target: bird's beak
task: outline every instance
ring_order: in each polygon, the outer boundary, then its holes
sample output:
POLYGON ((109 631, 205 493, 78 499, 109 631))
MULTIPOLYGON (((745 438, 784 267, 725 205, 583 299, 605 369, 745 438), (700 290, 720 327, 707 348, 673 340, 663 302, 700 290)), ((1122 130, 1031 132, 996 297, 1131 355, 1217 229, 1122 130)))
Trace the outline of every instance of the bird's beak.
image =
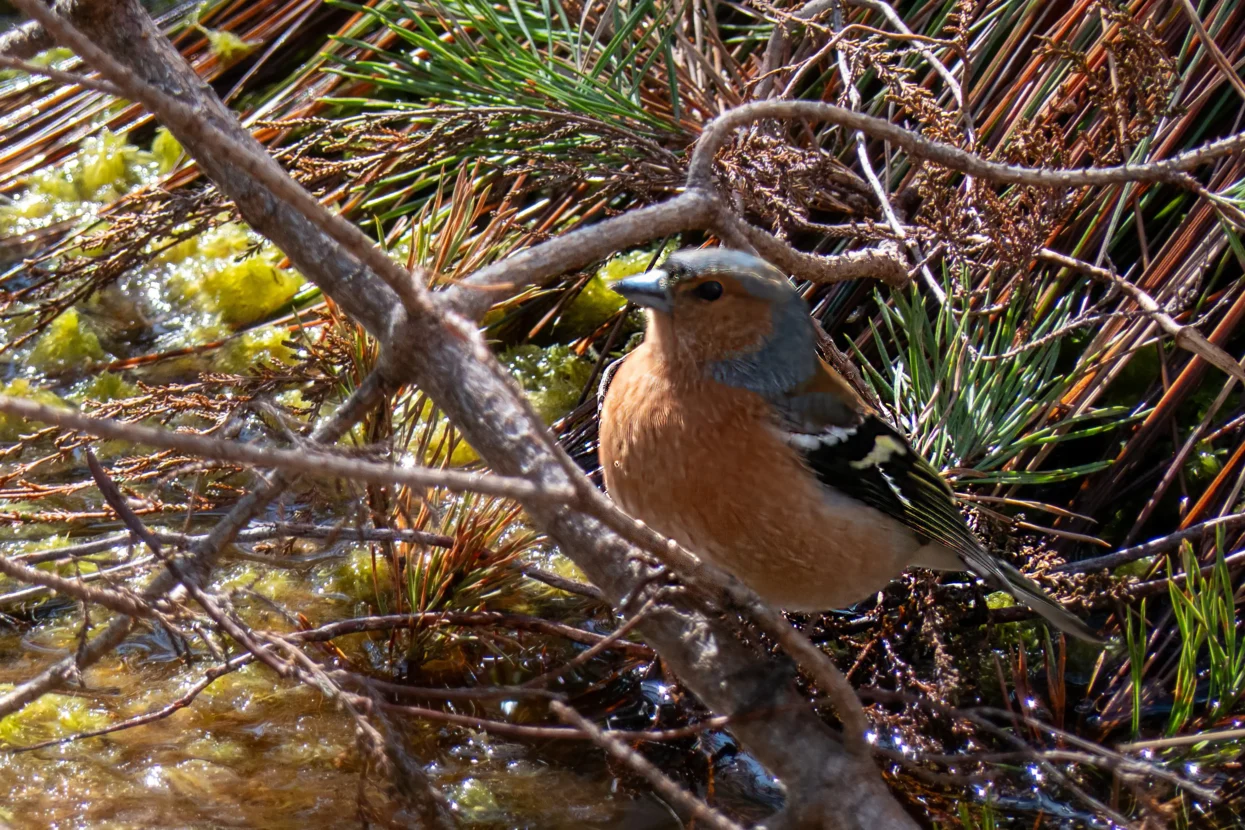
POLYGON ((613 290, 636 305, 667 313, 671 312, 671 299, 665 287, 667 275, 662 269, 656 269, 618 281, 611 286, 613 290))

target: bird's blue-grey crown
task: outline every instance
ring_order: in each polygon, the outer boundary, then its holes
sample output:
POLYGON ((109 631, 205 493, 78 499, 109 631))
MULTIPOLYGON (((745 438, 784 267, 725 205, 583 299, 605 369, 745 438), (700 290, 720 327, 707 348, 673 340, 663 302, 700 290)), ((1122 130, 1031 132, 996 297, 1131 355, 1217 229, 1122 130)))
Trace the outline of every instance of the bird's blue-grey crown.
POLYGON ((718 274, 732 278, 749 294, 770 304, 772 317, 770 333, 756 348, 728 356, 711 364, 709 370, 718 382, 770 396, 785 393, 806 380, 817 370, 815 330, 806 305, 788 278, 774 266, 752 254, 725 248, 675 251, 659 268, 614 283, 613 289, 638 305, 668 314, 674 309, 674 290, 682 281, 718 274))

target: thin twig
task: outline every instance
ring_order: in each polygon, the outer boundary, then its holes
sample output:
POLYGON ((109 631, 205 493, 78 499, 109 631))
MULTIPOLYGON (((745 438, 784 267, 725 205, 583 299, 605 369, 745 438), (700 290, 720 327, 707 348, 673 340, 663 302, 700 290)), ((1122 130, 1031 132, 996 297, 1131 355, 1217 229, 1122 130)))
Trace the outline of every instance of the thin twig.
POLYGON ((0 66, 8 67, 34 75, 44 76, 70 86, 74 85, 93 90, 118 98, 124 97, 118 88, 107 81, 86 77, 63 71, 47 66, 42 66, 20 59, 0 54, 0 66))
POLYGON ((400 484, 417 488, 442 487, 453 492, 475 492, 506 498, 519 499, 535 497, 564 502, 574 498, 574 492, 566 489, 541 488, 523 479, 414 466, 384 464, 311 450, 286 450, 256 447, 249 444, 98 418, 20 398, 0 395, 0 412, 108 438, 183 452, 210 459, 322 477, 339 477, 385 485, 400 484))
POLYGON ((1047 248, 1039 250, 1039 257, 1087 274, 1117 287, 1125 293, 1172 338, 1178 346, 1206 360, 1229 375, 1245 384, 1245 368, 1225 351, 1211 342, 1196 328, 1178 323, 1159 306, 1147 293, 1113 271, 1097 267, 1047 248))
POLYGON ((645 779, 664 798, 676 807, 687 813, 698 823, 720 830, 744 830, 741 826, 731 821, 669 778, 659 769, 636 751, 597 727, 572 708, 557 700, 550 702, 550 707, 561 720, 590 736, 594 742, 611 756, 645 779))
POLYGON ((1220 517, 1197 524, 1187 528, 1114 553, 1067 563, 1051 568, 1052 573, 1083 573, 1105 569, 1111 569, 1155 554, 1173 550, 1184 540, 1197 538, 1206 532, 1220 526, 1227 528, 1234 527, 1245 523, 1245 512, 1220 517))

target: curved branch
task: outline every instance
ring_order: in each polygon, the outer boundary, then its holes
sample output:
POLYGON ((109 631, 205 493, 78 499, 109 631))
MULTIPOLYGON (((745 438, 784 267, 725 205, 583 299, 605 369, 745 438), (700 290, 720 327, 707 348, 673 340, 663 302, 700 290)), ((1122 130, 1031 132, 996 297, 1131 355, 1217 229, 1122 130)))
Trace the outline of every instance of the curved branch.
POLYGON ((1020 184, 1056 188, 1072 188, 1138 181, 1170 183, 1196 191, 1201 186, 1185 172, 1212 160, 1245 150, 1245 132, 1235 134, 1160 162, 1068 170, 1033 168, 988 161, 974 154, 931 140, 912 131, 880 119, 827 103, 811 101, 766 101, 743 105, 716 118, 707 125, 696 146, 688 174, 687 187, 705 189, 712 185, 714 159, 734 130, 761 119, 808 119, 828 122, 892 142, 914 156, 960 172, 1000 184, 1020 184))

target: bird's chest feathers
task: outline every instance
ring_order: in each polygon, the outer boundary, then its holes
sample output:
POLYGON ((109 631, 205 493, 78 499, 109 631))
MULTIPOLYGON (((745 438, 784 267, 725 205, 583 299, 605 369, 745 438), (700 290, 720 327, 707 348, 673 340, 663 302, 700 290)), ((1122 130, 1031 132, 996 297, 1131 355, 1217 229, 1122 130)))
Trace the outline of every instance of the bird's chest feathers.
POLYGON ((769 426, 772 416, 759 397, 711 382, 675 385, 657 373, 619 377, 607 400, 607 408, 619 407, 604 418, 601 439, 602 465, 607 488, 624 509, 665 533, 693 542, 696 528, 734 523, 760 487, 788 491, 800 470, 797 458, 769 426))

